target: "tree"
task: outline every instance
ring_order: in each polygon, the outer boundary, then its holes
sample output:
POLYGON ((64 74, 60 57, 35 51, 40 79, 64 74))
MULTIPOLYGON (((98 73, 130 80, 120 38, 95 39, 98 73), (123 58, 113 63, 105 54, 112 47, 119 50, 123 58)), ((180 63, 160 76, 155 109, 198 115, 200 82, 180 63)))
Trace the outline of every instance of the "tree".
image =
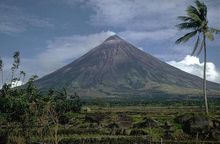
POLYGON ((13 56, 14 60, 12 68, 11 69, 12 71, 11 84, 14 79, 14 77, 16 70, 17 69, 18 69, 20 62, 20 55, 19 51, 16 51, 13 56))
POLYGON ((25 79, 26 73, 24 71, 20 71, 19 80, 21 80, 21 84, 23 84, 25 79), (22 77, 22 81, 21 79, 22 77))
POLYGON ((31 78, 30 77, 27 83, 26 92, 28 96, 29 100, 29 101, 33 101, 34 98, 35 100, 37 95, 38 97, 38 90, 34 84, 34 81, 39 77, 36 75, 32 75, 31 78))
POLYGON ((0 59, 0 69, 1 75, 2 85, 2 87, 4 83, 3 78, 3 62, 1 58, 0 59))
POLYGON ((192 31, 188 33, 176 40, 176 44, 178 44, 186 42, 193 37, 196 36, 196 41, 191 55, 195 55, 197 52, 197 55, 200 55, 201 52, 204 51, 204 60, 203 79, 203 90, 205 105, 206 110, 206 114, 208 114, 209 113, 208 108, 207 96, 206 89, 206 67, 207 57, 206 38, 207 38, 211 41, 215 40, 214 39, 214 34, 220 34, 220 30, 213 28, 212 28, 208 26, 207 11, 207 7, 204 2, 200 2, 199 0, 196 0, 195 3, 196 6, 190 6, 186 9, 187 15, 188 16, 179 16, 178 19, 179 19, 183 22, 179 24, 176 26, 180 29, 178 30, 190 30, 192 31), (199 39, 203 38, 202 39, 202 40, 199 39))

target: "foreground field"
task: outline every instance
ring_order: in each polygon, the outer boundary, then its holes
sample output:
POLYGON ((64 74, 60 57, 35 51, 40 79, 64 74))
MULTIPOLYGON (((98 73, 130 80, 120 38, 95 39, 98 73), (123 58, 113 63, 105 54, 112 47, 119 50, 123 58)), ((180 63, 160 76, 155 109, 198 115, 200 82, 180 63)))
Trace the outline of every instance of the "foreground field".
MULTIPOLYGON (((206 116, 201 113, 201 107, 195 106, 167 107, 132 106, 117 106, 109 107, 85 106, 80 113, 65 113, 59 121, 59 125, 49 125, 47 128, 35 125, 29 134, 30 138, 33 143, 49 143, 72 144, 84 143, 85 144, 94 143, 98 144, 101 143, 114 144, 135 143, 139 144, 150 143, 220 143, 220 107, 216 106, 211 109, 211 113, 209 117, 206 116), (50 130, 50 133, 46 135, 38 135, 43 131, 50 130), (58 135, 54 135, 56 131, 58 135)), ((9 141, 12 143, 22 143, 23 139, 19 134, 22 129, 20 126, 15 124, 7 125, 1 124, 1 132, 3 136, 5 130, 10 128, 10 134, 9 141)))

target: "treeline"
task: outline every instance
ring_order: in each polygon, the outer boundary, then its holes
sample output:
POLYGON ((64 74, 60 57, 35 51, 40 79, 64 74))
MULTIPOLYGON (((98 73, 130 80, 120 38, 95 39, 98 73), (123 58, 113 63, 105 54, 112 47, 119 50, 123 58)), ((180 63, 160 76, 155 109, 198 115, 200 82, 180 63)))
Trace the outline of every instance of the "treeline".
POLYGON ((55 144, 58 142, 58 131, 60 123, 64 123, 69 120, 65 117, 65 113, 70 112, 79 112, 82 106, 82 102, 76 92, 74 95, 69 95, 64 87, 62 91, 57 91, 50 89, 47 94, 43 94, 34 84, 34 82, 38 77, 35 75, 30 78, 27 83, 21 86, 17 86, 17 81, 24 80, 25 72, 21 70, 20 74, 17 74, 19 69, 20 61, 20 57, 19 52, 16 52, 13 57, 14 58, 14 62, 11 69, 11 82, 3 82, 3 62, 1 59, 0 63, 2 75, 2 82, 3 86, 0 90, 0 124, 1 128, 0 133, 0 140, 4 138, 7 143, 13 143, 10 141, 13 136, 18 136, 23 138, 23 143, 31 143, 30 138, 33 134, 33 130, 37 130, 35 134, 42 137, 42 140, 45 135, 48 135, 53 138, 55 144), (12 86, 13 83, 16 86, 12 86))
MULTIPOLYGON (((147 106, 152 107, 150 106, 157 107, 167 107, 169 106, 174 107, 191 106, 195 106, 203 108, 204 107, 204 103, 201 96, 199 96, 191 98, 187 98, 186 96, 182 96, 182 98, 176 99, 174 96, 170 99, 166 97, 164 98, 161 97, 157 98, 158 97, 150 98, 146 97, 136 98, 134 101, 134 98, 120 99, 106 98, 92 98, 94 99, 89 98, 85 98, 82 100, 86 101, 86 105, 90 106, 94 106, 94 105, 102 107, 106 107, 123 106, 147 106)), ((216 97, 210 97, 209 100, 209 104, 210 108, 215 107, 219 107, 220 103, 220 98, 216 97)))

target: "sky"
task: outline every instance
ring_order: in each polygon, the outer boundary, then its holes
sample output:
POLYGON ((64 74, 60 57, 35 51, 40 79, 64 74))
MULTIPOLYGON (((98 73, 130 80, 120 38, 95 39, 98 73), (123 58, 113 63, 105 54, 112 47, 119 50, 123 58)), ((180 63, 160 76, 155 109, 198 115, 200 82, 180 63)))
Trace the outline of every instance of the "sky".
MULTIPOLYGON (((21 55, 21 65, 20 69, 26 72, 28 77, 35 74, 41 77, 69 63, 78 58, 102 42, 110 36, 116 34, 134 45, 145 52, 150 54, 176 67, 185 71, 196 75, 202 77, 203 57, 203 53, 198 57, 194 57, 190 56, 193 46, 194 39, 186 43, 179 45, 175 45, 175 40, 188 31, 180 31, 174 26, 180 22, 176 17, 186 14, 185 10, 189 5, 193 5, 195 1, 187 0, 36 0, 0 0, 0 55, 4 62, 5 80, 10 79, 9 73, 12 62, 12 56, 15 51, 20 51, 21 55)), ((208 63, 207 70, 208 80, 220 83, 220 36, 216 36, 214 42, 207 42, 208 52, 208 63)), ((208 10, 208 15, 209 25, 216 28, 220 28, 220 0, 205 0, 208 10)))

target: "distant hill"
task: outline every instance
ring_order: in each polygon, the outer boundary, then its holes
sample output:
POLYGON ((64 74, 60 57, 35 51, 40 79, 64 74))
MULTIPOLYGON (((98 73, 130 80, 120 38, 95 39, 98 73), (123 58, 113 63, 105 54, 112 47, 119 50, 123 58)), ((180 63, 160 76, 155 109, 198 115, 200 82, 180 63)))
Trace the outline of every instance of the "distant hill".
MULTIPOLYGON (((129 97, 151 97, 164 94, 169 96, 176 95, 202 95, 202 79, 198 77, 182 71, 140 50, 116 35, 115 35, 108 38, 102 43, 81 57, 69 64, 48 75, 45 76, 36 81, 38 87, 44 90, 51 88, 58 89, 65 87, 69 93, 78 92, 81 96, 96 97, 118 97, 122 98, 129 97)), ((207 82, 209 95, 216 95, 220 96, 220 85, 212 82, 207 82)))

